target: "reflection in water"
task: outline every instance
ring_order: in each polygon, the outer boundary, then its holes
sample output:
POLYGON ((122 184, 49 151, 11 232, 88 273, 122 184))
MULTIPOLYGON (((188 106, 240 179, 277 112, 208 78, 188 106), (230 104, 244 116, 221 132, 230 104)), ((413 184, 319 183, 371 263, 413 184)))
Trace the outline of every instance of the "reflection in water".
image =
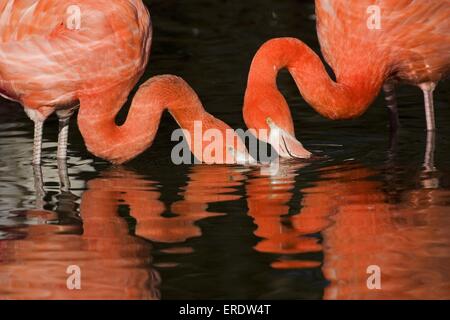
POLYGON ((294 197, 295 178, 299 173, 296 168, 288 165, 283 168, 284 174, 267 177, 257 175, 249 180, 247 188, 249 213, 257 226, 256 235, 263 239, 255 246, 256 251, 283 255, 279 261, 272 263, 272 268, 291 269, 317 268, 321 262, 293 258, 295 254, 323 251, 322 271, 329 283, 324 292, 324 299, 450 299, 450 223, 449 190, 440 189, 433 160, 434 138, 429 135, 423 170, 421 174, 421 188, 401 192, 398 203, 390 202, 383 183, 377 179, 377 172, 351 162, 321 168, 318 172, 320 176, 312 187, 303 188, 300 213, 289 215, 290 208, 289 203, 294 197), (368 277, 367 268, 373 265, 380 266, 382 277, 382 290, 370 290, 367 285, 368 277), (321 232, 322 244, 314 235, 321 232))
POLYGON ((450 237, 447 232, 450 225, 450 209, 444 205, 450 195, 448 190, 431 190, 423 189, 407 192, 403 195, 404 201, 397 205, 388 204, 380 183, 372 180, 373 172, 364 168, 345 168, 341 167, 326 174, 334 182, 320 183, 308 192, 322 191, 314 196, 321 197, 329 203, 329 208, 336 211, 332 216, 333 224, 323 232, 325 259, 323 269, 325 275, 332 283, 326 288, 324 297, 328 299, 415 298, 450 298, 450 237), (366 283, 368 276, 366 270, 369 265, 378 265, 382 270, 382 290, 369 290, 366 283), (411 205, 411 201, 417 201, 421 205, 411 205))
MULTIPOLYGON (((205 218, 223 215, 224 213, 212 212, 209 207, 212 203, 221 203, 241 199, 235 193, 245 180, 244 169, 225 166, 200 166, 192 167, 187 185, 182 188, 181 199, 171 205, 171 216, 165 215, 166 207, 159 199, 161 194, 156 187, 157 183, 125 169, 115 168, 106 171, 99 177, 88 182, 87 187, 80 200, 80 217, 83 225, 72 220, 67 225, 62 223, 65 216, 77 216, 77 197, 69 192, 62 192, 58 196, 58 207, 53 211, 43 210, 46 205, 40 170, 36 168, 35 182, 37 189, 37 201, 38 209, 15 212, 16 219, 27 221, 25 225, 4 229, 9 235, 15 235, 13 240, 0 240, 0 298, 5 299, 154 299, 159 298, 158 286, 162 283, 158 272, 152 268, 149 243, 140 238, 162 243, 181 243, 193 237, 200 237, 202 233, 196 222, 205 218), (67 275, 66 270, 71 265, 80 266, 82 274, 82 290, 68 290, 66 286, 67 275), (128 207, 130 216, 136 220, 135 236, 130 234, 130 227, 126 220, 118 215, 120 209, 128 207)), ((192 248, 179 248, 173 247, 162 251, 171 254, 192 252, 192 248)), ((67 179, 66 172, 59 170, 61 180, 67 179)))
MULTIPOLYGON (((202 233, 199 227, 194 224, 198 221, 207 218, 223 215, 223 213, 212 212, 208 210, 209 205, 215 203, 233 201, 239 199, 239 195, 233 194, 242 183, 245 177, 240 169, 230 166, 221 166, 199 165, 191 168, 191 171, 188 175, 188 181, 180 195, 182 199, 172 204, 171 209, 172 216, 163 216, 164 210, 154 206, 155 210, 134 210, 132 215, 137 221, 136 234, 152 241, 166 243, 180 243, 194 237, 200 237, 202 233)), ((131 202, 145 209, 150 206, 140 199, 130 200, 136 195, 130 195, 126 198, 131 202)))
POLYGON ((321 246, 317 238, 310 235, 321 230, 324 225, 316 216, 309 214, 307 206, 301 214, 289 215, 289 202, 293 196, 295 184, 295 179, 303 165, 283 162, 280 165, 280 170, 275 174, 269 176, 262 174, 260 170, 255 171, 246 186, 248 208, 249 208, 248 214, 253 218, 257 228, 255 235, 263 239, 254 247, 257 251, 265 253, 272 253, 284 255, 277 261, 272 263, 273 268, 287 269, 292 268, 310 268, 320 266, 320 262, 309 260, 295 260, 292 256, 298 254, 312 252, 321 252, 321 246), (302 223, 303 220, 307 220, 307 223, 302 223))
MULTIPOLYGON (((9 219, 15 222, 1 226, 0 231, 7 232, 0 242, 0 297, 4 299, 27 299, 31 298, 54 299, 159 299, 162 280, 154 266, 183 272, 183 265, 177 263, 177 256, 194 253, 197 249, 189 243, 179 246, 193 238, 206 239, 209 235, 203 233, 198 224, 202 219, 226 215, 228 206, 242 199, 242 188, 245 192, 249 215, 255 222, 258 241, 254 248, 258 255, 268 255, 270 267, 289 279, 298 271, 317 270, 329 281, 324 287, 323 299, 450 298, 450 209, 449 205, 450 191, 439 187, 439 172, 432 160, 432 153, 427 151, 419 189, 399 190, 394 202, 388 191, 392 182, 379 179, 379 172, 352 161, 329 164, 312 164, 316 169, 294 162, 282 162, 280 172, 265 176, 265 171, 228 166, 194 166, 189 169, 187 182, 179 194, 180 200, 168 204, 162 203, 158 183, 136 173, 120 168, 111 168, 87 183, 87 189, 80 198, 67 191, 61 192, 57 197, 57 208, 48 211, 47 195, 38 197, 39 209, 10 212, 9 219), (66 286, 66 268, 71 265, 79 265, 82 271, 82 291, 69 291, 66 286), (367 286, 367 268, 370 264, 380 266, 382 274, 382 290, 369 290, 367 286), (153 264, 151 254, 153 250, 146 240, 166 244, 159 252, 171 255, 176 262, 153 264), (137 224, 119 215, 128 211, 137 224), (318 178, 301 176, 308 170, 318 178)), ((288 284, 277 283, 277 290, 291 290, 288 284)), ((244 256, 237 263, 244 265, 249 258, 244 256)), ((395 170, 395 162, 388 166, 389 170, 395 170)), ((66 179, 64 172, 60 170, 61 180, 66 179)))
POLYGON ((311 187, 302 189, 301 211, 289 216, 289 202, 293 197, 296 168, 284 168, 286 175, 270 177, 258 176, 249 180, 247 188, 249 213, 258 227, 254 234, 263 239, 255 247, 256 251, 281 255, 279 260, 272 263, 272 267, 278 269, 293 269, 316 268, 321 262, 304 259, 295 259, 295 255, 322 251, 324 256, 322 271, 330 283, 325 289, 324 299, 450 298, 450 236, 448 232, 450 225, 450 209, 448 205, 450 191, 442 189, 421 189, 404 192, 400 204, 389 204, 381 182, 374 179, 375 172, 360 165, 350 163, 326 167, 320 170, 320 179, 311 187), (367 286, 367 268, 372 265, 380 266, 382 274, 382 290, 369 290, 367 286), (315 236, 319 231, 323 240, 322 245, 315 236))
MULTIPOLYGON (((157 199, 158 192, 147 182, 138 178, 132 173, 118 169, 111 171, 88 183, 88 189, 81 198, 80 213, 84 225, 64 225, 58 224, 60 210, 53 211, 37 210, 28 210, 17 213, 17 218, 26 219, 28 224, 7 231, 16 233, 18 240, 0 240, 1 253, 0 258, 0 298, 5 299, 155 299, 159 297, 157 287, 160 281, 159 276, 151 267, 150 247, 146 242, 130 235, 128 225, 125 220, 118 215, 119 204, 130 205, 130 214, 133 215, 134 208, 123 195, 134 194, 157 199), (66 271, 69 265, 78 265, 81 269, 81 290, 68 290, 66 286, 67 275, 66 271)), ((75 198, 62 193, 63 210, 71 207, 66 203, 72 198, 72 207, 75 207, 75 198)), ((151 210, 151 204, 157 204, 157 200, 149 200, 147 210, 151 210)))

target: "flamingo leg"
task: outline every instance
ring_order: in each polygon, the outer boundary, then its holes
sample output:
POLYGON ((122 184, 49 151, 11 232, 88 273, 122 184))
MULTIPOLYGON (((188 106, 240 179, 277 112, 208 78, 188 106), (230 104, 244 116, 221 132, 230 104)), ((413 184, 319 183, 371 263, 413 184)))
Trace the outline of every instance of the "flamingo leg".
POLYGON ((57 160, 58 166, 58 173, 60 181, 60 187, 63 192, 69 192, 69 191, 71 187, 70 181, 68 173, 67 163, 66 163, 65 159, 59 159, 57 160))
POLYGON ((425 157, 423 165, 424 169, 422 172, 422 177, 421 182, 423 187, 427 189, 437 189, 440 185, 440 181, 436 174, 437 170, 435 166, 435 148, 436 132, 431 130, 427 131, 427 137, 425 157))
POLYGON ((69 109, 61 110, 60 110, 56 112, 59 119, 59 129, 58 142, 57 159, 60 160, 65 160, 67 157, 67 147, 68 141, 69 127, 70 119, 73 114, 74 110, 74 108, 69 109))
POLYGON ((434 172, 436 169, 434 165, 435 151, 435 131, 428 131, 427 134, 426 150, 425 154, 424 165, 426 172, 434 172))
POLYGON ((34 122, 34 133, 33 154, 33 159, 32 161, 33 165, 38 166, 41 164, 42 142, 43 128, 44 121, 37 119, 34 122))
POLYGON ((387 107, 389 111, 390 121, 390 128, 391 134, 393 134, 397 132, 400 125, 398 109, 397 102, 397 100, 395 92, 395 87, 394 83, 390 82, 386 82, 383 87, 385 94, 385 98, 387 103, 387 107))
POLYGON ((433 93, 436 86, 436 84, 432 83, 425 83, 420 85, 420 87, 423 91, 424 93, 425 107, 426 117, 427 127, 427 131, 433 131, 436 129, 435 122, 434 102, 433 97, 433 93))
POLYGON ((34 182, 35 186, 36 194, 36 201, 35 205, 37 209, 43 209, 45 204, 45 199, 44 201, 45 196, 44 181, 43 182, 42 167, 39 165, 33 165, 34 182))

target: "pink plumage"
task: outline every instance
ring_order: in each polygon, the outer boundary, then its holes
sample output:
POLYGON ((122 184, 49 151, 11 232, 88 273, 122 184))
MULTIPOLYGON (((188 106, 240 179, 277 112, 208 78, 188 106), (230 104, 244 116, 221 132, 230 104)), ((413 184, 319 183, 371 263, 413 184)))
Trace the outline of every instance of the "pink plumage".
POLYGON ((304 99, 320 114, 331 119, 347 119, 357 117, 364 113, 383 87, 387 94, 387 99, 391 117, 391 126, 395 131, 398 126, 398 114, 394 88, 397 83, 405 83, 419 86, 424 92, 427 128, 431 133, 435 128, 435 120, 433 100, 433 92, 438 82, 448 76, 450 69, 450 0, 360 0, 356 1, 344 0, 316 0, 317 31, 323 55, 334 72, 336 79, 330 78, 319 56, 297 38, 279 38, 268 41, 259 49, 252 62, 244 104, 244 118, 248 127, 256 130, 269 128, 268 122, 282 133, 285 148, 279 152, 286 157, 300 157, 299 146, 294 137, 294 126, 288 105, 276 86, 276 77, 280 69, 287 68, 293 77, 304 99))

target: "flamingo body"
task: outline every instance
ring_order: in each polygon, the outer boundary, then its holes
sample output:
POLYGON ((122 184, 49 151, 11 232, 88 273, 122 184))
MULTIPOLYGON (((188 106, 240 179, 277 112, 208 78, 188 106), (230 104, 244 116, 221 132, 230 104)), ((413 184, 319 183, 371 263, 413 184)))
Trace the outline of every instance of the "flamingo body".
MULTIPOLYGON (((293 77, 304 99, 320 114, 331 119, 347 119, 357 117, 364 113, 375 98, 384 84, 388 84, 386 91, 393 93, 393 83, 402 82, 420 86, 425 94, 425 105, 428 130, 434 130, 434 113, 432 93, 437 83, 449 75, 450 67, 450 0, 444 0, 380 0, 375 3, 379 8, 380 27, 370 28, 368 22, 371 17, 369 8, 375 4, 372 0, 351 1, 329 0, 316 0, 317 31, 323 55, 335 73, 335 80, 329 76, 320 58, 300 40, 289 38, 272 39, 264 44, 256 54, 251 67, 244 104, 244 118, 248 127, 254 129, 268 129, 267 118, 271 120, 285 131, 287 152, 282 149, 280 155, 287 157, 295 157, 294 128, 292 119, 287 103, 276 87, 276 77, 280 69, 287 68, 293 77)), ((390 106, 396 115, 396 108, 393 97, 389 96, 390 106)))
POLYGON ((125 82, 135 84, 142 74, 148 61, 151 39, 150 17, 147 10, 140 0, 122 0, 118 1, 92 0, 69 1, 65 0, 50 0, 14 1, 10 0, 0 3, 0 87, 3 95, 19 102, 27 108, 34 109, 46 116, 46 107, 50 111, 60 107, 77 103, 78 97, 83 94, 101 92, 113 87, 118 83, 125 82), (68 24, 70 17, 69 6, 79 6, 81 22, 79 30, 71 29, 68 24))
POLYGON ((359 72, 364 72, 367 68, 367 64, 372 63, 383 65, 388 77, 414 85, 430 82, 436 83, 446 76, 450 70, 450 0, 432 0, 428 1, 412 0, 386 0, 375 2, 379 6, 380 22, 379 28, 369 29, 368 22, 370 14, 367 9, 375 3, 369 0, 356 1, 322 0, 316 0, 317 30, 322 52, 327 62, 333 69, 338 79, 347 77, 352 77, 359 72))
MULTIPOLYGON (((43 123, 48 116, 55 111, 60 119, 60 131, 58 145, 58 158, 66 159, 69 117, 79 105, 78 125, 89 151, 95 155, 115 163, 124 163, 136 157, 151 145, 156 134, 162 113, 167 108, 184 130, 193 131, 195 121, 202 121, 205 130, 215 129, 223 133, 231 128, 205 111, 198 97, 185 81, 178 77, 167 75, 149 79, 137 93, 125 123, 121 126, 116 125, 115 118, 144 71, 149 59, 152 36, 152 27, 149 13, 141 0, 26 0, 7 0, 0 3, 0 94, 4 97, 21 103, 29 116, 35 123, 35 133, 33 163, 40 165, 43 123), (72 23, 78 11, 79 25, 72 23)), ((247 152, 244 146, 235 135, 229 145, 223 145, 224 157, 216 156, 211 161, 222 163, 235 163, 236 159, 247 152), (235 151, 232 156, 228 151, 230 147, 235 151)), ((197 158, 208 145, 202 142, 201 146, 193 151, 197 158)), ((191 148, 195 143, 191 138, 188 142, 191 148)))

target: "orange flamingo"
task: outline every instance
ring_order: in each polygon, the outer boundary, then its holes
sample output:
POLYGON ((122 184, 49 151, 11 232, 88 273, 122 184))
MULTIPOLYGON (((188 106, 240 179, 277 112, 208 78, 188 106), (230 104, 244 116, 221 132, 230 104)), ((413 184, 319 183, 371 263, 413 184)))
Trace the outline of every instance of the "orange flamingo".
POLYGON ((288 105, 276 86, 276 76, 281 69, 287 68, 294 79, 304 99, 320 114, 331 119, 347 119, 357 117, 365 112, 384 84, 387 92, 393 128, 398 123, 396 106, 393 94, 393 83, 402 82, 418 86, 424 91, 427 127, 430 132, 435 129, 433 98, 433 91, 437 83, 448 75, 450 68, 450 0, 413 1, 409 0, 384 0, 376 1, 377 7, 372 0, 351 1, 329 0, 316 0, 317 29, 323 55, 335 73, 336 82, 330 78, 320 58, 307 46, 299 40, 292 38, 281 38, 270 40, 259 49, 251 65, 243 111, 246 124, 251 129, 269 129, 279 135, 283 142, 277 149, 281 157, 304 157, 308 155, 295 139, 294 126, 288 105), (379 25, 370 23, 372 18, 379 19, 379 25))
MULTIPOLYGON (((115 118, 133 88, 143 73, 147 64, 151 45, 152 31, 149 13, 141 0, 123 0, 119 1, 93 0, 32 0, 28 1, 1 1, 0 9, 0 95, 23 105, 27 114, 35 123, 33 164, 41 164, 43 122, 55 111, 60 120, 60 133, 58 139, 58 159, 66 159, 69 119, 75 109, 79 106, 78 125, 89 151, 95 155, 115 163, 123 163, 136 157, 151 145, 155 136, 162 112, 167 108, 184 130, 192 131, 196 120, 202 121, 204 130, 212 128, 224 131, 230 127, 206 112, 194 91, 180 78, 173 76, 161 76, 152 78, 139 89, 133 102, 126 122, 120 126, 116 125, 115 118)), ((241 142, 232 143, 223 149, 236 151, 233 156, 225 157, 221 160, 216 158, 216 162, 227 163, 234 162, 241 152, 247 152, 241 142)), ((199 153, 207 145, 203 144, 194 154, 198 159, 199 153)))

